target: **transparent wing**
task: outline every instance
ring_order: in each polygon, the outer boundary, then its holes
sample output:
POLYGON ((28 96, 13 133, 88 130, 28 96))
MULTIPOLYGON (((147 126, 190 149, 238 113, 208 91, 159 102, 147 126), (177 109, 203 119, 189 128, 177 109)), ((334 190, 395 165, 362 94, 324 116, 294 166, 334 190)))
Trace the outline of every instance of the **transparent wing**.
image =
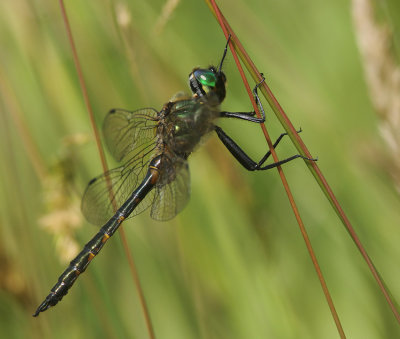
POLYGON ((134 111, 129 111, 121 109, 112 109, 105 118, 103 125, 103 132, 108 149, 113 156, 118 162, 127 160, 132 157, 131 152, 154 139, 156 131, 158 112, 152 108, 144 108, 134 111))
POLYGON ((163 221, 171 219, 185 207, 190 197, 190 174, 187 162, 186 160, 179 158, 175 158, 173 165, 167 163, 163 168, 163 178, 156 187, 154 201, 151 210, 151 216, 153 219, 163 221))
MULTIPOLYGON (((145 143, 142 141, 140 146, 129 152, 130 158, 124 165, 109 171, 90 181, 83 196, 82 201, 81 208, 84 215, 89 222, 98 225, 102 225, 113 216, 116 210, 123 204, 142 181, 148 169, 149 159, 153 157, 156 151, 155 142, 155 136, 145 143)), ((132 213, 131 216, 137 215, 150 206, 154 198, 154 190, 152 190, 143 200, 132 213)))

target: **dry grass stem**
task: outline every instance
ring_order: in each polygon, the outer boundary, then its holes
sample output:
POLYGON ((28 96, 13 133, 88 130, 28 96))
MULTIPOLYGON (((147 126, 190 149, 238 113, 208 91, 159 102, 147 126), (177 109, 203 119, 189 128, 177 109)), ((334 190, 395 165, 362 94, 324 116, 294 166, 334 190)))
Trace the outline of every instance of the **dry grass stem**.
POLYGON ((400 68, 395 59, 393 52, 393 41, 391 32, 389 27, 386 23, 377 21, 376 17, 375 8, 370 0, 353 0, 352 9, 356 36, 363 63, 366 81, 369 91, 371 100, 381 120, 379 128, 382 135, 390 151, 390 171, 398 191, 400 193, 400 96, 400 68))
POLYGON ((162 11, 154 27, 154 33, 156 34, 160 34, 166 25, 169 20, 171 20, 172 15, 178 5, 180 1, 181 0, 168 0, 163 7, 162 11))

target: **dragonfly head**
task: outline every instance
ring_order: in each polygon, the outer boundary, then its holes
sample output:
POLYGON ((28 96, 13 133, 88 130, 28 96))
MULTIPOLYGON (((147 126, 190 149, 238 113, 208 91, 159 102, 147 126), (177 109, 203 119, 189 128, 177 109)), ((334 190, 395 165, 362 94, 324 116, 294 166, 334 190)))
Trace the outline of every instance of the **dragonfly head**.
POLYGON ((215 95, 220 103, 224 100, 226 93, 225 86, 226 80, 226 76, 222 71, 218 71, 214 66, 210 66, 208 69, 204 69, 196 68, 190 73, 189 78, 189 84, 194 96, 200 98, 209 97, 215 95))

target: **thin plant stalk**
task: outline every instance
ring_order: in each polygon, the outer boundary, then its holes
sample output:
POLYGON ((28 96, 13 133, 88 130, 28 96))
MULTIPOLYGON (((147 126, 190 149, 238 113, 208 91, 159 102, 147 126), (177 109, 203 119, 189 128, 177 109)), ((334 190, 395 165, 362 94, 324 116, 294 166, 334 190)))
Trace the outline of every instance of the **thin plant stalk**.
MULTIPOLYGON (((316 272, 329 307, 339 334, 341 338, 346 338, 345 334, 331 296, 317 259, 307 232, 306 230, 288 183, 281 166, 278 166, 277 169, 291 206, 298 224, 316 272)), ((214 0, 211 0, 211 6, 218 20, 227 40, 230 33, 231 35, 231 39, 229 43, 234 59, 243 81, 252 104, 257 116, 261 118, 261 115, 256 104, 249 85, 236 53, 234 46, 238 40, 231 29, 228 30, 222 19, 222 15, 214 0)), ((260 125, 272 155, 275 162, 279 161, 276 153, 264 123, 260 125)), ((261 74, 259 72, 255 80, 258 84, 263 79, 261 74)), ((312 158, 310 154, 308 158, 312 158)), ((264 85, 265 81, 261 84, 264 85)))
MULTIPOLYGON (((98 129, 95 123, 93 111, 90 102, 78 56, 72 33, 63 0, 59 0, 62 15, 68 37, 69 43, 71 47, 75 66, 77 73, 84 101, 89 117, 96 142, 104 173, 108 170, 108 168, 98 129)), ((131 274, 133 278, 140 300, 142 311, 145 318, 146 325, 150 339, 154 339, 155 336, 149 312, 143 291, 141 285, 138 272, 132 255, 129 248, 122 226, 119 229, 120 238, 129 264, 131 274)))
MULTIPOLYGON (((389 289, 367 253, 350 222, 336 198, 316 162, 312 161, 306 161, 306 164, 314 177, 317 181, 321 189, 345 227, 355 244, 363 258, 366 262, 372 274, 384 296, 396 320, 400 325, 400 317, 399 308, 395 300, 392 299, 392 295, 389 289)), ((288 134, 293 143, 300 154, 306 157, 311 157, 310 153, 288 117, 268 86, 265 81, 261 84, 260 89, 265 98, 278 119, 288 134)), ((221 27, 225 27, 227 32, 232 36, 231 40, 234 42, 233 46, 250 74, 256 82, 260 77, 260 73, 246 52, 227 21, 215 5, 215 7, 209 2, 215 2, 212 0, 205 0, 209 6, 214 16, 218 17, 217 12, 221 21, 221 27)))

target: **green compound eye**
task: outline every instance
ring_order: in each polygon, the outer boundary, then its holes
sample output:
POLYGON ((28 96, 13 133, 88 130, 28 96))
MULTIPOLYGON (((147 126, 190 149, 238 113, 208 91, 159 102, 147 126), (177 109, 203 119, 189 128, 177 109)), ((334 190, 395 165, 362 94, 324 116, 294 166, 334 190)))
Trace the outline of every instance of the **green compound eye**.
POLYGON ((216 77, 214 73, 212 71, 208 70, 203 70, 199 69, 194 72, 194 75, 199 82, 204 86, 213 87, 215 87, 216 83, 216 77))

